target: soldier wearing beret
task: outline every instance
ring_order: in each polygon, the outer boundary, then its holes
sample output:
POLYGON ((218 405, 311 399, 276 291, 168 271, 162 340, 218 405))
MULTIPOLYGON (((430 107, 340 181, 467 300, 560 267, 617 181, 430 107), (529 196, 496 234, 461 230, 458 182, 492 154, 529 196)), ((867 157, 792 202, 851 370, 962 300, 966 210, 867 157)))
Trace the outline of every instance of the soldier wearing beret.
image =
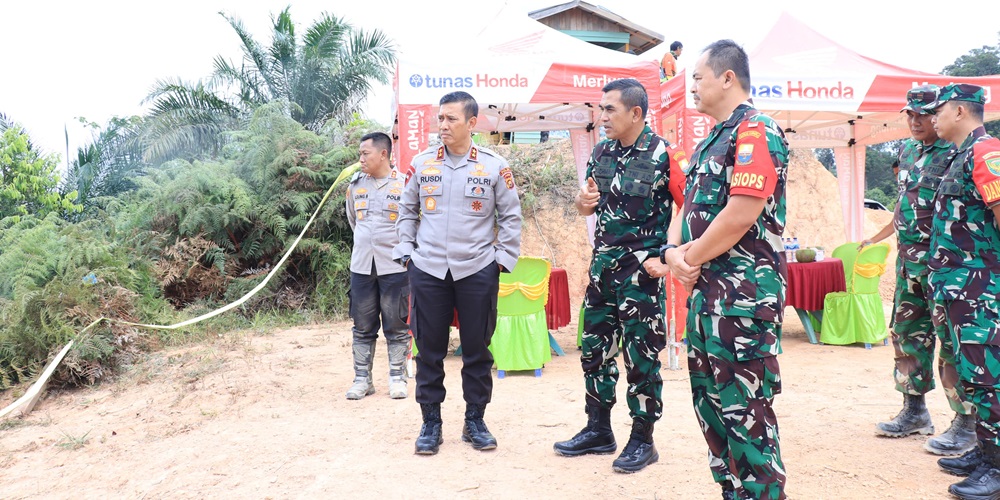
POLYGON ((985 89, 976 85, 957 83, 942 88, 936 101, 926 108, 934 113, 933 123, 938 135, 956 145, 949 155, 946 172, 936 192, 930 246, 933 252, 929 259, 930 274, 928 280, 934 301, 934 315, 939 316, 958 351, 959 385, 976 410, 978 418, 976 429, 977 447, 960 457, 940 459, 939 464, 949 472, 970 477, 949 487, 949 492, 962 499, 1000 498, 1000 400, 1000 308, 997 301, 1000 287, 1000 141, 987 134, 983 126, 985 89))
POLYGON ((477 122, 478 104, 470 94, 459 91, 442 96, 438 115, 439 133, 443 145, 426 150, 412 160, 412 176, 403 191, 397 230, 400 240, 392 256, 407 267, 412 291, 411 328, 418 348, 415 398, 422 410, 423 424, 415 445, 416 454, 435 455, 442 440, 440 406, 445 397, 444 360, 448 345, 450 324, 456 309, 458 314, 463 366, 461 373, 466 410, 462 439, 478 450, 493 450, 498 444, 484 422, 485 407, 491 401, 493 357, 488 348, 496 326, 499 273, 514 270, 520 251, 521 210, 512 172, 504 158, 472 143, 472 132, 477 122))
POLYGON ((935 85, 922 85, 907 91, 907 104, 903 109, 912 138, 904 142, 897 159, 900 193, 893 220, 874 236, 862 242, 861 247, 880 241, 895 232, 898 240, 897 271, 894 306, 895 318, 892 337, 895 353, 894 377, 896 390, 904 395, 903 409, 890 421, 876 424, 877 433, 891 437, 903 437, 914 433, 933 434, 934 427, 925 403, 925 394, 934 388, 934 356, 936 340, 940 340, 938 367, 945 396, 956 415, 947 431, 926 441, 925 449, 938 455, 959 455, 976 446, 974 408, 955 387, 958 379, 954 344, 944 325, 935 325, 931 315, 933 301, 928 283, 931 223, 933 217, 934 195, 945 172, 947 158, 952 144, 938 136, 932 125, 932 116, 926 107, 937 99, 939 88, 935 85))

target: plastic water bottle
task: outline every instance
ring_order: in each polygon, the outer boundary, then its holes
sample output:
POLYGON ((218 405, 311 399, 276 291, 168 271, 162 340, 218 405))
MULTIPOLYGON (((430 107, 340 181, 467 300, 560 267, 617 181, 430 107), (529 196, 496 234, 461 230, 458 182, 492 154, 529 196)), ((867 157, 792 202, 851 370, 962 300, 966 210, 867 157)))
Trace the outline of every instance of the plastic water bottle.
POLYGON ((791 247, 791 239, 786 237, 782 237, 783 248, 787 262, 792 262, 791 247))
POLYGON ((791 248, 792 262, 797 262, 795 255, 798 249, 799 250, 800 248, 799 243, 797 237, 793 237, 792 239, 791 248))

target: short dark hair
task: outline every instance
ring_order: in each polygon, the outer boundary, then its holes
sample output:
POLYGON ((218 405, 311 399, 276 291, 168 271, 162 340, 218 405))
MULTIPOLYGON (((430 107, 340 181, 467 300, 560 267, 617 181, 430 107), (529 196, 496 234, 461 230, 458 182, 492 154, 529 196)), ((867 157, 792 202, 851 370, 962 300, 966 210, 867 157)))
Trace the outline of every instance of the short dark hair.
POLYGON ((441 98, 439 105, 442 105, 452 103, 462 103, 465 111, 466 121, 478 115, 479 111, 478 104, 471 94, 463 91, 456 91, 447 94, 441 98))
POLYGON ((648 110, 648 96, 645 88, 638 80, 631 78, 612 80, 601 89, 605 93, 616 90, 620 92, 622 103, 629 109, 639 105, 642 112, 642 117, 645 118, 648 110))
POLYGON ((361 143, 371 139, 373 146, 378 150, 382 149, 386 150, 388 157, 391 157, 392 149, 392 142, 389 136, 385 133, 376 131, 366 134, 361 137, 361 143))
POLYGON ((980 122, 983 122, 984 118, 984 105, 983 103, 967 101, 953 101, 958 105, 965 107, 971 117, 975 119, 980 122))
POLYGON ((705 48, 702 52, 708 54, 707 63, 716 77, 729 70, 733 71, 743 90, 748 92, 752 89, 749 67, 749 59, 743 48, 730 39, 725 39, 714 42, 705 48))
POLYGON ((670 44, 669 49, 671 51, 675 51, 679 49, 683 48, 683 44, 679 41, 675 41, 670 44))

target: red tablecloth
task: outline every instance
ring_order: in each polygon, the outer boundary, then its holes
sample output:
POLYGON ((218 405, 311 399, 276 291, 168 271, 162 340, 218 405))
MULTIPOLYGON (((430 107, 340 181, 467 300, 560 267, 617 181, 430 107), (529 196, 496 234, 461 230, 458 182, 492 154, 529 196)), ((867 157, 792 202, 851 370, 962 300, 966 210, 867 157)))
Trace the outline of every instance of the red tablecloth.
POLYGON ((832 258, 827 258, 821 261, 806 263, 788 263, 786 305, 810 311, 822 310, 826 293, 846 291, 846 284, 843 263, 840 259, 832 258))
POLYGON ((570 305, 568 289, 568 279, 565 269, 552 267, 549 281, 549 294, 545 309, 548 329, 552 330, 560 328, 570 323, 570 305))

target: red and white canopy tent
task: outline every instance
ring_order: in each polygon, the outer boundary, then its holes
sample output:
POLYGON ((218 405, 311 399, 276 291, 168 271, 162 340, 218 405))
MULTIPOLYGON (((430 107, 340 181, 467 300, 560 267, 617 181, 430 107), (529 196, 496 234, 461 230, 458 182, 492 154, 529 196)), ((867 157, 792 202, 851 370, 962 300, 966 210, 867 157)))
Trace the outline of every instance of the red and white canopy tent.
MULTIPOLYGON (((898 111, 905 105, 905 93, 914 86, 928 83, 943 85, 957 81, 982 85, 987 89, 986 120, 1000 119, 1000 103, 990 99, 992 86, 1000 87, 1000 75, 985 77, 951 77, 905 69, 868 58, 839 45, 786 14, 782 14, 777 23, 750 56, 754 106, 776 119, 785 130, 792 148, 834 148, 847 236, 853 242, 863 238, 863 217, 865 146, 910 136, 903 114, 898 111)), ((681 74, 661 85, 662 108, 658 118, 663 135, 690 152, 714 125, 714 120, 694 110, 685 75, 681 74)))
POLYGON ((479 102, 480 110, 476 132, 492 132, 569 130, 580 179, 597 137, 594 125, 597 107, 602 95, 601 89, 607 82, 622 78, 636 78, 648 89, 651 112, 660 109, 658 62, 599 47, 564 34, 511 9, 502 9, 479 33, 470 33, 468 47, 459 47, 458 52, 441 52, 432 36, 424 47, 405 47, 400 58, 394 83, 398 122, 397 165, 404 170, 409 169, 411 159, 429 145, 429 135, 436 132, 438 103, 443 94, 460 90, 468 92, 479 102))

